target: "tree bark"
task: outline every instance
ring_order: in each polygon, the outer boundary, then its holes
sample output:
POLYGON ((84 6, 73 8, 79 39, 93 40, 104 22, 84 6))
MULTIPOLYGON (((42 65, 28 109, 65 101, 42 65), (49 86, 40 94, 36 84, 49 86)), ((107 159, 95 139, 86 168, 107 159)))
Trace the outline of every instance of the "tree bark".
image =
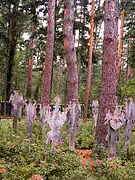
MULTIPOLYGON (((81 37, 81 29, 79 25, 79 29, 78 40, 78 46, 77 44, 78 50, 77 54, 78 64, 78 89, 80 85, 80 81, 81 67, 81 61, 79 59, 79 55, 80 47, 79 49, 81 37)), ((80 23, 83 23, 83 11, 82 4, 79 6, 81 6, 81 10, 80 23)))
POLYGON ((59 60, 58 67, 57 80, 57 94, 59 97, 60 93, 60 87, 61 73, 61 62, 59 60))
POLYGON ((31 98, 32 90, 32 70, 34 59, 34 30, 35 26, 33 22, 32 27, 32 37, 30 47, 31 47, 32 55, 30 59, 28 61, 28 78, 27 87, 26 96, 29 98, 31 98))
POLYGON ((84 121, 86 121, 88 109, 88 104, 90 91, 91 85, 92 68, 92 55, 93 45, 93 41, 94 25, 94 0, 92 0, 91 14, 91 18, 90 27, 91 25, 90 30, 90 42, 89 51, 89 55, 88 70, 87 82, 85 95, 84 110, 84 121))
POLYGON ((132 71, 128 61, 129 52, 131 47, 132 42, 132 38, 129 38, 129 40, 127 52, 127 61, 126 74, 126 80, 127 80, 132 77, 132 71))
POLYGON ((32 88, 32 70, 34 58, 33 56, 31 60, 30 58, 28 61, 28 77, 27 90, 27 95, 25 95, 29 98, 31 98, 32 88))
POLYGON ((38 101, 39 99, 39 92, 41 84, 41 80, 42 74, 40 74, 38 79, 37 83, 34 94, 34 100, 38 101))
POLYGON ((54 30, 55 22, 54 24, 55 18, 55 0, 49 0, 48 15, 48 28, 47 41, 46 56, 45 61, 43 67, 43 73, 42 90, 42 95, 41 100, 42 98, 42 104, 45 105, 45 106, 50 104, 51 85, 52 68, 53 57, 54 45, 54 30))
POLYGON ((78 62, 78 89, 80 85, 80 81, 81 71, 81 64, 82 63, 78 62))
POLYGON ((13 71, 14 63, 14 59, 16 48, 16 46, 17 40, 13 38, 14 39, 10 42, 9 49, 9 56, 7 64, 7 68, 6 83, 6 99, 9 100, 11 92, 12 86, 13 71))
POLYGON ((68 82, 67 86, 68 102, 70 105, 69 115, 70 127, 70 138, 69 149, 72 151, 74 151, 75 147, 75 140, 77 129, 77 125, 79 117, 78 106, 78 77, 77 66, 76 53, 74 43, 73 29, 74 13, 74 0, 64 0, 64 40, 65 56, 67 64, 67 80, 68 82))
POLYGON ((64 108, 68 107, 67 106, 67 69, 64 70, 66 71, 65 78, 65 83, 64 96, 64 108))
POLYGON ((8 34, 9 41, 8 50, 9 48, 8 53, 7 68, 6 81, 6 99, 9 100, 12 88, 13 69, 14 65, 14 60, 16 48, 18 32, 17 31, 17 21, 16 14, 18 10, 19 2, 18 0, 14 5, 11 13, 11 4, 9 1, 9 23, 8 27, 9 25, 8 34))
POLYGON ((118 0, 106 0, 105 3, 105 9, 104 28, 104 34, 103 51, 104 55, 103 56, 102 75, 102 83, 100 95, 99 113, 99 117, 96 130, 96 143, 98 144, 102 144, 107 147, 107 142, 105 138, 107 134, 107 129, 108 127, 104 124, 105 120, 106 112, 107 114, 108 110, 113 111, 113 109, 116 105, 116 97, 117 81, 118 67, 117 69, 118 51, 118 0))
POLYGON ((119 41, 118 48, 118 79, 119 81, 121 66, 121 58, 122 48, 123 40, 122 40, 124 32, 124 19, 125 13, 124 8, 121 13, 121 20, 120 33, 119 41))

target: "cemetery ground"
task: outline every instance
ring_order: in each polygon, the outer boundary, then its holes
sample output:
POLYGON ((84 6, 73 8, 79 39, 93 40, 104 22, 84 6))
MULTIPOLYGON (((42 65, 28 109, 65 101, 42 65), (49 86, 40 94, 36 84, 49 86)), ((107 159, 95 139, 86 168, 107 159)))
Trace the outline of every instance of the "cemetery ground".
POLYGON ((35 120, 33 124, 33 137, 31 140, 27 138, 27 131, 25 118, 19 122, 17 134, 13 132, 12 120, 1 120, 0 123, 0 179, 7 180, 29 180, 31 176, 36 174, 41 176, 45 180, 77 180, 81 179, 92 180, 117 180, 135 180, 135 126, 132 130, 131 141, 131 145, 126 155, 123 150, 124 138, 124 126, 121 129, 120 139, 117 144, 117 158, 113 159, 108 159, 108 153, 106 149, 101 146, 94 146, 94 136, 93 121, 82 122, 80 123, 76 140, 76 152, 71 152, 68 150, 69 146, 69 134, 66 125, 63 126, 62 130, 62 137, 63 143, 59 144, 55 147, 53 151, 49 148, 51 147, 45 143, 49 129, 50 128, 46 127, 45 132, 45 137, 43 141, 42 136, 42 131, 41 124, 39 120, 35 120))

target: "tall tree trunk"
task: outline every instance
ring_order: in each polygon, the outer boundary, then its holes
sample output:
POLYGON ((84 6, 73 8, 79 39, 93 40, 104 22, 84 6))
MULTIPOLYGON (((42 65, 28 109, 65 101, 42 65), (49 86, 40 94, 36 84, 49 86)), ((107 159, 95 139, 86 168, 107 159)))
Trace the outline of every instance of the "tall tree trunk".
POLYGON ((17 41, 13 36, 13 38, 10 42, 9 47, 9 56, 7 64, 7 68, 6 81, 6 99, 9 100, 11 92, 12 86, 13 71, 14 63, 14 58, 16 49, 16 45, 17 41))
POLYGON ((94 0, 92 0, 91 12, 91 16, 90 29, 90 42, 89 51, 89 55, 88 70, 87 82, 85 95, 84 110, 84 117, 83 117, 86 122, 88 107, 89 96, 90 92, 91 84, 92 68, 92 55, 93 45, 93 41, 94 25, 94 0))
POLYGON ((61 73, 61 61, 59 61, 58 66, 57 80, 57 94, 59 97, 60 93, 60 87, 61 73))
MULTIPOLYGON (((79 55, 80 47, 79 49, 81 37, 81 29, 79 25, 79 30, 78 39, 78 43, 77 48, 78 46, 77 50, 78 50, 77 54, 78 64, 78 89, 80 85, 80 81, 81 67, 81 61, 79 59, 79 55)), ((80 22, 82 25, 83 21, 83 12, 82 3, 81 6, 81 11, 80 22)))
POLYGON ((9 12, 10 16, 9 16, 8 37, 9 38, 8 53, 7 67, 6 80, 6 99, 9 100, 11 92, 12 85, 13 71, 14 63, 14 59, 16 48, 17 41, 16 32, 16 20, 17 22, 15 14, 17 10, 17 5, 19 4, 14 5, 13 10, 13 12, 11 12, 11 3, 9 3, 9 12))
POLYGON ((67 106, 67 69, 65 69, 66 74, 65 75, 65 82, 64 95, 64 108, 68 107, 67 106))
POLYGON ((32 56, 28 61, 28 78, 27 87, 26 96, 29 98, 31 98, 32 90, 32 70, 34 59, 34 30, 35 26, 36 25, 32 24, 32 37, 30 47, 31 47, 32 55, 30 56, 32 56))
POLYGON ((105 140, 107 133, 107 131, 108 127, 104 124, 105 122, 105 118, 106 114, 109 109, 113 112, 113 109, 116 105, 116 95, 117 81, 118 67, 117 69, 118 51, 118 0, 106 0, 105 3, 105 9, 104 28, 104 34, 103 51, 104 53, 102 71, 102 83, 100 95, 99 115, 99 117, 96 130, 96 143, 98 144, 102 144, 107 147, 107 141, 105 140))
POLYGON ((75 140, 77 129, 77 125, 79 117, 78 106, 78 79, 77 66, 76 53, 74 43, 73 29, 74 13, 74 0, 64 0, 64 42, 65 54, 67 65, 67 73, 68 89, 67 87, 68 95, 68 102, 71 106, 69 113, 70 131, 70 138, 69 149, 72 151, 74 151, 75 147, 75 140))
POLYGON ((123 9, 121 13, 121 20, 120 33, 119 41, 118 48, 118 80, 120 76, 121 64, 121 57, 122 49, 123 39, 122 41, 124 30, 124 22, 125 10, 123 9))
MULTIPOLYGON (((93 53, 95 53, 97 48, 98 43, 98 39, 101 31, 102 30, 101 27, 103 21, 97 21, 94 26, 95 26, 95 32, 96 36, 95 34, 94 38, 93 42, 94 41, 93 49, 93 53)), ((95 8, 95 17, 99 16, 100 15, 100 11, 101 5, 100 7, 101 0, 96 0, 95 4, 97 5, 97 8, 95 8)))
MULTIPOLYGON (((81 78, 81 63, 80 60, 78 60, 77 71, 78 71, 78 89, 80 85, 80 78, 81 78)), ((79 57, 79 53, 78 53, 78 57, 79 57)), ((79 59, 79 58, 78 59, 79 59)))
POLYGON ((41 84, 37 83, 34 94, 34 100, 37 101, 38 101, 39 95, 38 97, 40 85, 41 84))
POLYGON ((39 91, 41 84, 42 74, 40 74, 38 78, 38 79, 35 90, 34 95, 34 100, 38 101, 39 99, 39 91))
POLYGON ((128 61, 129 52, 131 47, 132 42, 132 38, 129 38, 128 48, 127 51, 128 51, 127 54, 127 62, 126 75, 126 80, 128 80, 131 76, 132 78, 132 73, 131 68, 128 61))
POLYGON ((43 73, 42 90, 42 104, 46 106, 46 105, 50 104, 51 85, 52 69, 53 56, 54 46, 54 28, 55 22, 54 24, 55 18, 55 0, 49 0, 48 15, 48 28, 47 41, 46 56, 43 68, 43 73))
POLYGON ((33 58, 33 56, 31 60, 30 58, 28 61, 28 78, 27 89, 26 96, 29 98, 31 98, 32 88, 32 72, 33 60, 34 62, 33 58))

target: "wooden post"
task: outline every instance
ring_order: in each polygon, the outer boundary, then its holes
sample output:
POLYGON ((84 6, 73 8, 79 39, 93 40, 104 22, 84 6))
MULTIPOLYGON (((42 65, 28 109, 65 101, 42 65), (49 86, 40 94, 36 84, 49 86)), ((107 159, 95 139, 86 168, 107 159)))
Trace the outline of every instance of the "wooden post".
POLYGON ((126 153, 129 147, 130 143, 131 132, 133 124, 133 120, 135 119, 135 105, 132 100, 131 98, 130 101, 129 106, 127 103, 126 112, 126 123, 125 132, 125 136, 124 149, 126 153))

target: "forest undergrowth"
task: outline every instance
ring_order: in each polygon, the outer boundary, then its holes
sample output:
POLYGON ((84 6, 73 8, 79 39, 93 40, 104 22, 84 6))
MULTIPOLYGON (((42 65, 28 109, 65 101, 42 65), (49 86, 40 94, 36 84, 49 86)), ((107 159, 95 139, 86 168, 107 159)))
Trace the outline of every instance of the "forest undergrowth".
MULTIPOLYGON (((0 179, 7 180, 29 180, 31 176, 37 174, 42 176, 44 180, 74 180, 82 179, 91 180, 110 180, 114 179, 121 180, 135 180, 135 147, 134 142, 135 136, 134 127, 132 131, 131 145, 126 155, 123 150, 124 131, 124 127, 121 131, 121 138, 117 145, 117 158, 113 159, 108 159, 107 156, 108 156, 107 149, 103 148, 103 146, 98 146, 94 145, 94 134, 93 123, 92 121, 88 121, 84 123, 80 123, 76 140, 76 149, 75 153, 68 150, 69 141, 67 128, 65 125, 62 129, 62 137, 63 143, 59 144, 51 152, 50 145, 43 144, 42 137, 41 123, 38 120, 34 121, 33 128, 33 137, 31 141, 27 137, 27 131, 25 119, 20 121, 18 127, 18 132, 14 133, 12 126, 12 120, 1 120, 0 123, 0 179)), ((47 136, 48 127, 46 127, 45 134, 45 140, 47 136)))

